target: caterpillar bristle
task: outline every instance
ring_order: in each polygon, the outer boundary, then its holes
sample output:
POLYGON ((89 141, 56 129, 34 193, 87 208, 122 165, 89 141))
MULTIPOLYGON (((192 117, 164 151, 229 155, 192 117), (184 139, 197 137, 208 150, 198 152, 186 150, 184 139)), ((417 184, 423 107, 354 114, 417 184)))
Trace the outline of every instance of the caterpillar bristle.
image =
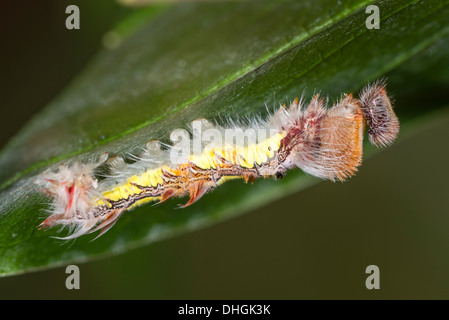
POLYGON ((146 148, 148 152, 153 153, 159 153, 161 150, 161 143, 157 140, 151 140, 146 144, 146 148))
POLYGON ((380 80, 371 85, 367 85, 363 90, 360 97, 361 106, 368 126, 369 127, 368 132, 369 141, 377 147, 384 147, 392 143, 398 136, 400 126, 399 121, 393 110, 393 107, 386 91, 385 81, 380 80))

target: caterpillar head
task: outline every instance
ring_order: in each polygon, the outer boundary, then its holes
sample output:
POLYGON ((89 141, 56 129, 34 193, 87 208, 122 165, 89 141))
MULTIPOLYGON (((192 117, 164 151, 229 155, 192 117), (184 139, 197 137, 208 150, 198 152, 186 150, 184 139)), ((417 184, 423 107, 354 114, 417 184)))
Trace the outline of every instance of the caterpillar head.
POLYGON ((296 166, 307 173, 320 178, 334 180, 344 180, 357 172, 357 167, 361 164, 364 123, 363 115, 359 101, 348 94, 344 99, 330 109, 324 108, 324 100, 320 100, 317 96, 312 100, 305 111, 292 113, 294 119, 286 129, 287 133, 285 137, 281 142, 281 147, 279 151, 280 159, 287 168, 296 166))

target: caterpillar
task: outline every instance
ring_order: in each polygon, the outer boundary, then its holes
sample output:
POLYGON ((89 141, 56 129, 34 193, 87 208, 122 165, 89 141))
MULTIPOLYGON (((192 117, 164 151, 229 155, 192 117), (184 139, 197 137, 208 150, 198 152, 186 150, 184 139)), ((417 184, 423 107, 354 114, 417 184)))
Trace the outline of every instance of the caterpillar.
POLYGON ((351 94, 344 95, 335 105, 327 108, 327 100, 317 95, 306 105, 303 98, 294 100, 288 108, 284 105, 264 119, 256 118, 245 122, 231 121, 226 125, 214 125, 204 119, 193 120, 190 130, 177 129, 171 133, 170 138, 175 143, 164 148, 159 141, 149 141, 144 152, 131 162, 121 157, 102 154, 97 161, 82 162, 72 161, 44 171, 35 180, 41 191, 52 199, 50 214, 38 227, 45 228, 56 226, 69 227, 69 236, 59 238, 67 240, 98 231, 100 236, 110 229, 124 212, 149 202, 161 203, 173 197, 190 197, 183 207, 191 205, 208 192, 230 179, 239 178, 251 183, 258 177, 281 179, 289 169, 298 168, 311 175, 325 180, 344 181, 355 174, 362 161, 362 148, 365 126, 371 143, 377 147, 387 146, 395 140, 399 132, 399 122, 386 91, 385 81, 378 81, 365 87, 361 92, 358 99, 351 94), (99 173, 101 167, 106 167, 106 173, 99 173))

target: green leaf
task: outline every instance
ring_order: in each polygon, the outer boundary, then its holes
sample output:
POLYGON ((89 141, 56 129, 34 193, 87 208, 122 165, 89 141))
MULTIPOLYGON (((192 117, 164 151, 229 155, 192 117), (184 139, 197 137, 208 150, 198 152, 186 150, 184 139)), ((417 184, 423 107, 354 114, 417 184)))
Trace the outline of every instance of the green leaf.
MULTIPOLYGON (((386 74, 416 55, 415 72, 406 65, 391 74, 390 92, 396 93, 398 111, 406 136, 438 119, 443 109, 437 109, 449 101, 434 101, 433 108, 408 108, 401 101, 419 102, 412 97, 425 92, 421 74, 431 67, 426 49, 433 45, 448 53, 447 45, 438 41, 448 34, 449 1, 340 1, 313 1, 241 2, 181 4, 161 9, 155 14, 137 14, 122 22, 117 29, 111 31, 112 41, 111 49, 104 49, 61 95, 57 97, 23 129, 0 154, 1 201, 0 206, 0 273, 11 274, 85 260, 120 252, 176 234, 215 223, 302 189, 319 181, 293 171, 283 182, 259 181, 251 186, 231 181, 186 210, 175 210, 178 200, 156 207, 144 206, 124 215, 106 235, 93 242, 88 235, 69 245, 63 245, 49 236, 57 233, 40 231, 35 228, 43 220, 48 200, 38 193, 32 182, 34 177, 48 167, 71 158, 88 159, 106 151, 112 154, 133 153, 151 139, 166 139, 172 129, 184 127, 196 118, 214 118, 224 114, 252 115, 264 113, 265 105, 273 106, 290 101, 304 92, 311 97, 315 88, 332 99, 338 98, 342 92, 357 91, 366 83, 386 74), (374 3, 380 7, 380 29, 367 30, 365 7, 374 3), (414 91, 408 91, 409 84, 416 87, 414 91)), ((448 79, 444 75, 435 81, 443 89, 447 89, 448 79)), ((374 152, 374 148, 367 147, 368 154, 374 152)))

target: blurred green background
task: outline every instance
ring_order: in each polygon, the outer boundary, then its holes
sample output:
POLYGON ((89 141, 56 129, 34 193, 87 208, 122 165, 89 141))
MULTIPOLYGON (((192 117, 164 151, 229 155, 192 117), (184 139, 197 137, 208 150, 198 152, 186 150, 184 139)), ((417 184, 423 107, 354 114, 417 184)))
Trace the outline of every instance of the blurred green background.
MULTIPOLYGON (((172 238, 110 258, 78 265, 81 271, 81 289, 69 291, 65 287, 65 267, 0 279, 0 299, 90 299, 302 299, 329 298, 382 299, 449 298, 449 221, 448 152, 449 112, 443 113, 435 124, 424 130, 416 129, 413 135, 400 140, 391 147, 365 161, 357 176, 345 184, 324 182, 259 209, 205 229, 172 238), (381 290, 368 291, 365 287, 365 268, 372 264, 379 266, 381 290)), ((69 31, 64 27, 66 7, 71 1, 26 1, 27 5, 10 2, 0 4, 1 24, 0 33, 4 43, 0 58, 3 63, 1 84, 3 120, 0 141, 1 147, 39 110, 61 91, 101 47, 104 33, 132 9, 122 7, 111 1, 79 1, 75 3, 83 7, 80 31, 69 31)), ((438 101, 446 101, 448 105, 449 82, 446 88, 439 88, 438 101)), ((430 81, 427 85, 430 100, 435 97, 430 81)))

